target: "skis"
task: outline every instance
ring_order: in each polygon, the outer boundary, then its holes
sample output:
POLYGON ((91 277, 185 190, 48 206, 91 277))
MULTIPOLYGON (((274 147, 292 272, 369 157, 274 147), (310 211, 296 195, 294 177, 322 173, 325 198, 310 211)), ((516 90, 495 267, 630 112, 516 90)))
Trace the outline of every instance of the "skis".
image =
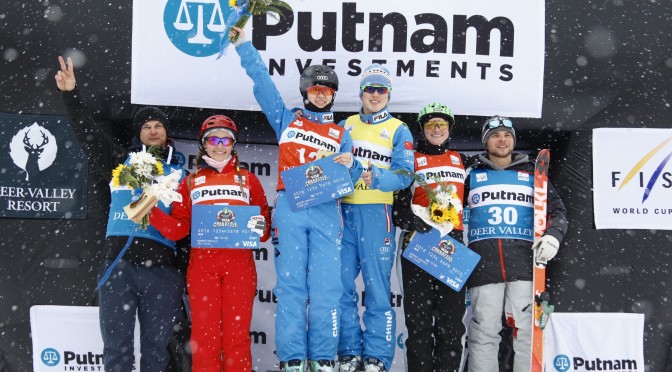
MULTIPOLYGON (((533 254, 533 302, 532 335, 531 341, 532 351, 531 372, 543 372, 543 330, 550 314, 553 310, 553 306, 548 304, 550 297, 545 288, 545 272, 546 262, 537 262, 533 254)), ((548 170, 550 159, 550 152, 546 149, 542 149, 538 155, 535 162, 534 185, 534 237, 535 241, 543 235, 546 229, 547 223, 547 196, 548 170)))

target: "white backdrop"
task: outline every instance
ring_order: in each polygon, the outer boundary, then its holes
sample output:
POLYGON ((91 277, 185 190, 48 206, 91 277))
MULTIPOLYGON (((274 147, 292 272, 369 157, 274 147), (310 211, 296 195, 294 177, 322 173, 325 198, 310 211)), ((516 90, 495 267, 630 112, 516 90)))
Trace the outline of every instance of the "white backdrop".
MULTIPOLYGON (((390 0, 383 3, 368 1, 349 1, 287 0, 293 11, 286 24, 277 25, 278 21, 268 17, 265 24, 249 22, 246 28, 248 39, 253 39, 267 65, 272 67, 271 74, 288 106, 301 106, 301 98, 297 89, 300 72, 309 64, 327 64, 335 68, 341 83, 334 107, 336 111, 355 112, 361 105, 357 94, 361 72, 374 61, 385 65, 394 76, 390 107, 393 112, 416 112, 428 102, 439 100, 449 102, 455 114, 485 116, 498 114, 515 117, 540 117, 543 92, 545 33, 545 2, 541 0, 519 0, 511 3, 494 0, 442 0, 416 1, 390 0), (459 26, 468 23, 474 27, 459 26)), ((246 110, 260 110, 252 95, 252 84, 240 65, 240 60, 233 47, 218 61, 219 42, 230 10, 227 0, 135 0, 133 6, 131 103, 246 110)))
POLYGON ((593 192, 596 229, 651 229, 672 230, 672 164, 668 163, 672 155, 672 129, 620 128, 599 128, 593 130, 593 192))
POLYGON ((643 347, 644 327, 644 314, 624 313, 552 313, 547 327, 544 332, 544 366, 546 371, 617 371, 640 372, 645 372, 643 347))

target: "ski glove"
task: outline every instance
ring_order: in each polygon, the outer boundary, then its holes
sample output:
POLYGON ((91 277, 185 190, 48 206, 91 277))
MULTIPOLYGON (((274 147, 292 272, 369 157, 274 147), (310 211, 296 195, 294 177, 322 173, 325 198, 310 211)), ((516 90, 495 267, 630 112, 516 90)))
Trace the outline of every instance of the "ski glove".
POLYGON ((252 231, 253 232, 261 236, 263 235, 266 227, 266 222, 265 218, 261 215, 256 215, 251 217, 247 224, 247 227, 251 229, 252 231))
POLYGON ((541 262, 545 262, 549 261, 554 258, 558 251, 559 247, 559 243, 558 239, 551 235, 544 235, 535 242, 532 247, 535 251, 535 260, 541 262))
POLYGON ((423 219, 419 217, 414 215, 413 218, 413 226, 414 230, 421 233, 425 233, 429 232, 432 228, 430 225, 426 223, 423 219))

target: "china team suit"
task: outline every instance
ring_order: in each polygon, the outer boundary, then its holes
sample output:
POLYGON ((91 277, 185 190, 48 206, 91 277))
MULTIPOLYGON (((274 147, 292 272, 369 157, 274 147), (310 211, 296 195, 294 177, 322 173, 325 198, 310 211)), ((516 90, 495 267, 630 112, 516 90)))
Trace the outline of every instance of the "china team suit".
MULTIPOLYGON (((251 249, 217 248, 208 249, 192 247, 187 276, 187 285, 191 308, 192 327, 191 340, 193 356, 193 370, 202 372, 239 371, 252 371, 250 330, 253 306, 256 290, 257 276, 253 254, 251 249)), ((170 215, 156 208, 151 212, 150 221, 165 236, 171 239, 181 239, 189 234, 192 222, 192 205, 250 205, 259 206, 260 212, 267 220, 266 230, 260 240, 267 241, 270 234, 270 213, 265 193, 257 177, 245 169, 239 169, 237 155, 233 156, 220 173, 202 161, 197 171, 183 180, 178 187, 183 202, 175 202, 170 215)))
MULTIPOLYGON (((274 291, 277 298, 275 329, 275 340, 278 359, 282 362, 293 360, 333 360, 336 352, 340 316, 339 299, 342 289, 340 278, 341 242, 343 223, 338 199, 294 212, 289 205, 280 174, 272 221, 272 237, 275 248, 275 265, 277 281, 274 291), (309 313, 305 312, 310 298, 309 313)), ((304 109, 303 118, 299 119, 286 107, 257 50, 247 41, 236 47, 241 59, 241 63, 254 83, 254 95, 279 140, 279 172, 316 160, 316 152, 321 149, 337 152, 350 152, 352 148, 351 136, 342 128, 333 124, 333 112, 312 112, 304 109)), ((349 171, 353 180, 359 179, 362 169, 357 161, 349 171)))
POLYGON ((345 223, 342 256, 342 278, 344 290, 341 300, 341 329, 338 351, 339 357, 350 356, 374 357, 382 361, 389 371, 394 355, 396 342, 395 328, 395 313, 390 302, 390 278, 395 255, 395 230, 392 219, 393 192, 408 187, 413 179, 394 172, 398 170, 413 172, 414 162, 413 138, 407 126, 384 109, 376 113, 367 115, 361 114, 351 116, 341 123, 353 138, 353 153, 359 162, 370 166, 373 176, 371 187, 367 187, 361 178, 355 183, 355 192, 343 198, 343 208, 345 223), (358 308, 358 296, 355 281, 361 270, 365 289, 364 304, 366 308, 363 315, 365 331, 361 329, 358 308))
MULTIPOLYGON (((99 289, 100 326, 104 345, 103 359, 106 371, 131 371, 134 365, 133 350, 136 309, 140 327, 140 347, 141 351, 140 370, 161 371, 165 370, 169 361, 168 342, 173 332, 172 325, 179 310, 184 289, 184 275, 177 269, 176 244, 163 236, 151 226, 144 230, 128 219, 122 208, 131 202, 132 191, 126 187, 113 186, 111 180, 112 169, 127 160, 129 151, 119 145, 98 126, 91 116, 78 89, 60 92, 73 128, 90 162, 95 164, 101 178, 109 183, 111 188, 111 199, 105 243, 105 258, 98 277, 103 282, 99 289), (104 275, 113 264, 114 269, 108 278, 104 275)), ((174 149, 167 147, 162 160, 165 175, 174 170, 182 172, 172 155, 174 149)), ((168 214, 171 209, 160 206, 168 214)))
MULTIPOLYGON (((470 292, 473 317, 469 327, 469 371, 498 371, 497 356, 500 340, 502 308, 506 312, 507 323, 514 328, 514 370, 528 372, 530 367, 532 304, 533 216, 533 203, 534 163, 525 155, 514 153, 510 164, 504 168, 499 167, 489 160, 485 154, 481 154, 469 170, 466 182, 467 198, 470 209, 468 232, 469 247, 481 256, 481 260, 471 275, 467 283, 470 292)), ((548 182, 548 224, 545 234, 549 234, 561 241, 567 229, 566 208, 553 186, 548 182)))
MULTIPOLYGON (((456 292, 445 284, 402 256, 401 260, 403 284, 405 322, 409 335, 405 342, 408 370, 422 372, 450 372, 458 370, 461 362, 462 348, 461 338, 465 332, 462 320, 465 310, 464 293, 456 292)), ((418 145, 415 155, 415 173, 421 176, 429 186, 435 188, 438 181, 455 186, 459 199, 464 201, 465 165, 468 159, 463 154, 421 141, 418 145)), ((401 191, 395 196, 393 222, 405 231, 402 237, 401 249, 405 251, 411 237, 416 230, 414 224, 417 218, 411 208, 411 204, 427 207, 430 201, 425 190, 416 181, 411 186, 401 191)), ((460 213, 460 222, 448 235, 461 242, 463 233, 462 214, 460 213)))

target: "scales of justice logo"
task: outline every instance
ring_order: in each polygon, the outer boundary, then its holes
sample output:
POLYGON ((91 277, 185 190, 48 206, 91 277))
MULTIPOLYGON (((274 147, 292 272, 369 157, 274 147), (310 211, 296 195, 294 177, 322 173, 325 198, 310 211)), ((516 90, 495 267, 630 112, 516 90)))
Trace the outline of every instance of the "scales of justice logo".
POLYGON ((12 137, 10 144, 10 156, 16 166, 25 171, 26 175, 25 180, 35 179, 39 173, 49 167, 54 163, 58 151, 57 141, 50 131, 36 123, 21 129, 12 137))
POLYGON ((164 12, 163 21, 166 34, 175 47, 186 54, 196 57, 208 57, 220 52, 220 41, 226 29, 225 19, 229 16, 232 10, 225 0, 168 0, 164 12))

